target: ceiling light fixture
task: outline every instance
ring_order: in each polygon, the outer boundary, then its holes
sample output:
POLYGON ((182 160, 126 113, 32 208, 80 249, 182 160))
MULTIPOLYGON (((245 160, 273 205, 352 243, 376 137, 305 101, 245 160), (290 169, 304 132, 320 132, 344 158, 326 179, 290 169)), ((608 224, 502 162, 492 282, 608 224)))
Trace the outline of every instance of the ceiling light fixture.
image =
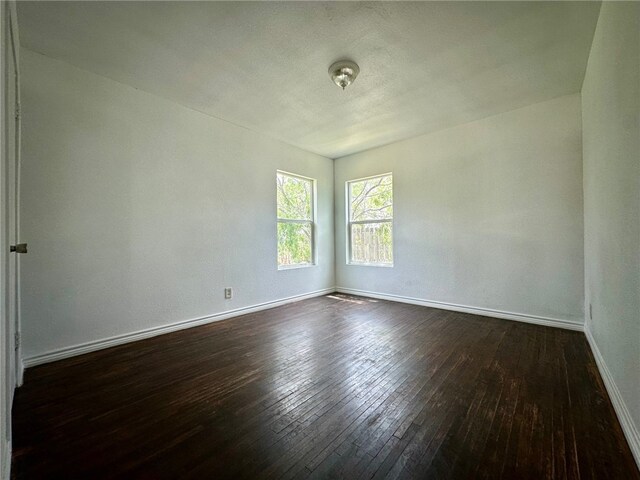
POLYGON ((330 66, 328 72, 333 82, 344 90, 349 85, 354 82, 360 70, 358 65, 355 62, 347 60, 343 60, 334 63, 330 66))

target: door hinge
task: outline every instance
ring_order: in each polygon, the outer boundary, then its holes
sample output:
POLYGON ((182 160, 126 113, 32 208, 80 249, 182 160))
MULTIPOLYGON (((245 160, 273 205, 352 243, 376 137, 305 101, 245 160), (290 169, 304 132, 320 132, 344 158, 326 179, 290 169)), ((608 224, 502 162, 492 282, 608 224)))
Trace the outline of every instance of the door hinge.
POLYGON ((19 350, 21 340, 19 331, 14 334, 14 340, 15 346, 14 344, 15 350, 19 350))
POLYGON ((15 120, 20 120, 21 114, 21 110, 19 105, 17 105, 15 111, 15 120))

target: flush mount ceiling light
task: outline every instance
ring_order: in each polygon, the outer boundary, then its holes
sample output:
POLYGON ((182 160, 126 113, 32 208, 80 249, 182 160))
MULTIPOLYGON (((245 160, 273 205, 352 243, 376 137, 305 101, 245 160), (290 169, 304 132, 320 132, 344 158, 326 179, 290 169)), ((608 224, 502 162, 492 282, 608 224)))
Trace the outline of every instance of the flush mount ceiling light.
POLYGON ((344 90, 348 86, 355 80, 360 71, 359 67, 355 62, 347 60, 343 60, 334 63, 330 66, 328 72, 333 82, 344 90))

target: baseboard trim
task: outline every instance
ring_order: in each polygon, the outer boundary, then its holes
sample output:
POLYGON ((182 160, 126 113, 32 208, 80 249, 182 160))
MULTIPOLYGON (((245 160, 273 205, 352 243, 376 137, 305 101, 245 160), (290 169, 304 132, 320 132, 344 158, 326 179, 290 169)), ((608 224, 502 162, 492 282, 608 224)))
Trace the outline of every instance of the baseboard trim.
POLYGON ((24 368, 27 368, 95 351, 160 335, 219 321, 303 300, 336 292, 335 287, 324 289, 271 301, 214 314, 182 321, 165 326, 155 327, 95 341, 88 342, 52 351, 23 359, 24 368))
POLYGON ((640 470, 640 432, 634 422, 623 398, 610 372, 590 330, 587 324, 585 330, 585 334, 594 356, 599 371, 623 431, 638 467, 640 470))
POLYGON ((3 439, 1 440, 2 446, 2 451, 1 455, 2 469, 1 475, 2 480, 10 480, 11 466, 12 455, 11 457, 12 450, 10 441, 6 441, 3 439))
POLYGON ((336 287, 336 291, 340 293, 356 295, 423 306, 467 313, 534 324, 578 331, 583 331, 583 324, 575 321, 544 317, 518 313, 502 311, 478 307, 421 299, 390 294, 386 294, 342 287, 336 287))
POLYGON ((22 386, 24 377, 24 364, 22 359, 18 359, 16 367, 16 387, 18 387, 22 386))

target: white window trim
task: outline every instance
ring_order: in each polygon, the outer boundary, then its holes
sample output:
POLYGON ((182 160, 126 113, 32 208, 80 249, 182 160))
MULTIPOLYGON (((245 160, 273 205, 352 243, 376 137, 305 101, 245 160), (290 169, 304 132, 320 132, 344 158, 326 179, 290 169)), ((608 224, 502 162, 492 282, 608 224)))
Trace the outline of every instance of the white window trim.
POLYGON ((389 172, 350 180, 345 182, 346 206, 346 265, 380 267, 393 268, 395 260, 395 253, 394 249, 395 243, 392 236, 392 256, 394 261, 387 263, 363 262, 352 261, 352 240, 351 235, 352 225, 361 224, 384 223, 391 223, 393 233, 394 227, 393 217, 380 219, 351 221, 351 201, 350 184, 366 180, 388 176, 392 176, 392 206, 394 205, 393 196, 393 172, 389 172))
POLYGON ((282 170, 277 170, 276 175, 281 174, 287 176, 296 178, 311 182, 311 220, 301 219, 280 219, 277 215, 277 191, 276 194, 276 233, 278 223, 287 223, 310 224, 311 230, 311 263, 288 265, 278 265, 277 240, 276 238, 276 262, 278 270, 289 270, 313 267, 317 265, 317 231, 316 224, 317 214, 316 210, 317 200, 317 183, 316 179, 289 172, 282 170))

